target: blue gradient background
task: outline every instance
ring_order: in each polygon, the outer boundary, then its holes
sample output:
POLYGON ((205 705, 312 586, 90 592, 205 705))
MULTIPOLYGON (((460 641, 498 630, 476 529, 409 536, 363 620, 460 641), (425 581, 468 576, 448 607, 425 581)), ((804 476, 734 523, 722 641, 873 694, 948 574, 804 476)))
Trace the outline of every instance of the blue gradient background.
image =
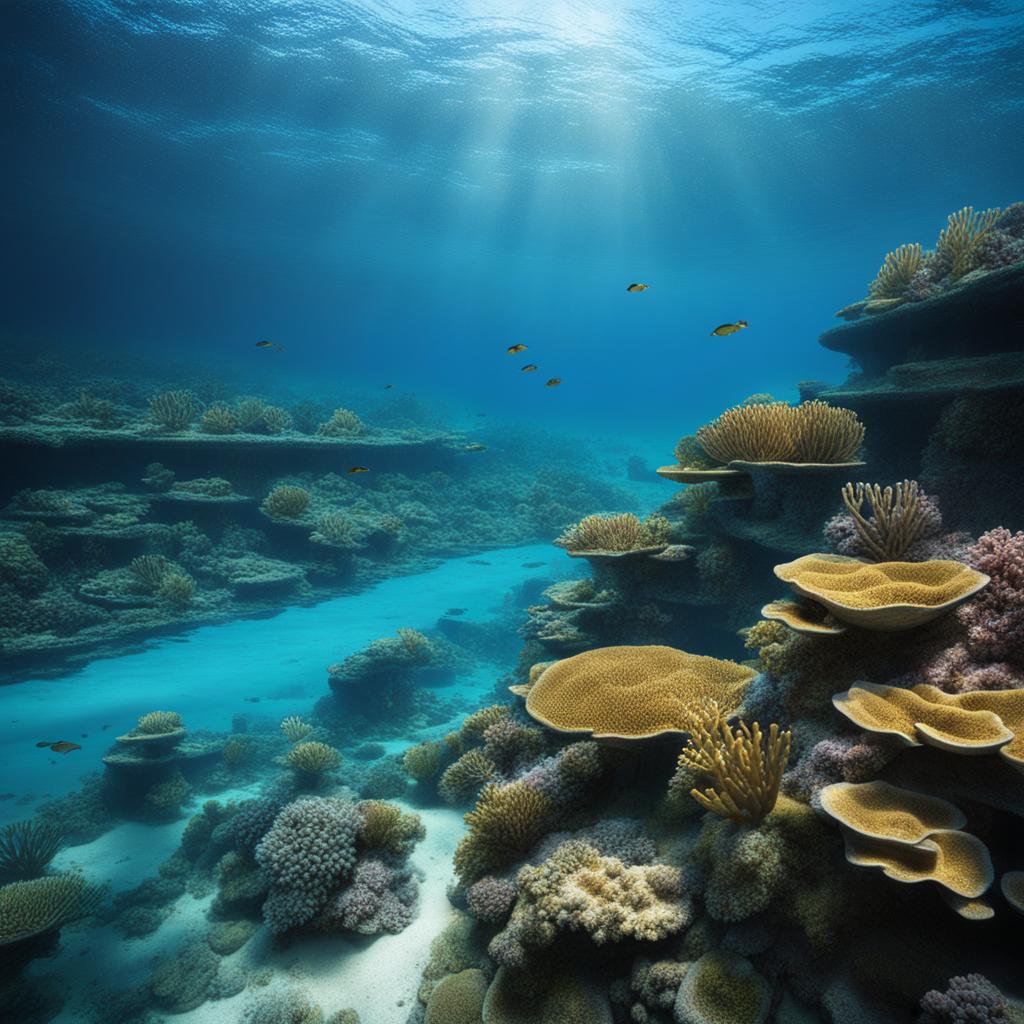
POLYGON ((963 205, 1004 205, 1024 195, 1024 7, 1011 3, 564 2, 476 0, 430 3, 129 0, 10 0, 2 6, 3 88, 14 100, 3 119, 3 336, 108 354, 113 368, 125 350, 193 361, 227 373, 252 366, 258 337, 286 345, 266 373, 296 386, 379 386, 384 383, 537 425, 662 438, 663 446, 754 390, 790 397, 799 378, 842 379, 845 361, 815 343, 838 307, 861 296, 886 250, 908 240, 932 245, 947 213, 963 205), (542 372, 522 376, 503 347, 522 340, 542 372), (730 339, 709 338, 713 325, 742 317, 752 328, 730 339), (641 296, 624 292, 632 279, 652 283, 641 296), (542 387, 549 374, 564 378, 560 389, 542 387))

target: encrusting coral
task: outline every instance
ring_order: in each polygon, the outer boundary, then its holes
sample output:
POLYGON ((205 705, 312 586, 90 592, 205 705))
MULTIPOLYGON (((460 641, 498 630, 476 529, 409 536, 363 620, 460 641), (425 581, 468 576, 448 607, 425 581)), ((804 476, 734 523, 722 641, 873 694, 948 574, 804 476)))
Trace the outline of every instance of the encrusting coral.
POLYGON ((722 463, 836 464, 849 462, 855 458, 864 438, 864 428, 854 412, 814 400, 794 406, 779 402, 734 407, 721 414, 716 420, 700 429, 696 436, 703 449, 722 463))
POLYGON ((775 806, 783 773, 789 756, 792 737, 790 730, 781 732, 776 724, 771 725, 766 737, 756 721, 752 727, 741 721, 738 731, 731 727, 715 701, 708 700, 692 710, 689 718, 690 740, 679 756, 679 763, 711 778, 714 786, 702 790, 694 786, 690 793, 702 807, 741 825, 759 824, 775 806))

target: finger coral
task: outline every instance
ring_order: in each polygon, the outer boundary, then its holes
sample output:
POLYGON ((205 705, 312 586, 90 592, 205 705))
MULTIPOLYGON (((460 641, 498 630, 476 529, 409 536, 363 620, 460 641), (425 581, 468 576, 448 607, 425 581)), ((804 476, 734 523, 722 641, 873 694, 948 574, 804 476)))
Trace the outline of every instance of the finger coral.
POLYGON ((864 438, 864 428, 854 412, 815 400, 794 407, 782 402, 736 406, 721 414, 716 420, 700 429, 696 436, 703 449, 720 462, 814 464, 833 464, 849 462, 855 458, 864 438))
POLYGON ((950 977, 945 991, 931 990, 921 998, 922 1015, 918 1018, 918 1024, 959 1024, 966 1021, 975 1024, 1009 1024, 1011 1019, 1006 1001, 999 989, 983 975, 977 974, 950 977))
POLYGON ((1024 532, 1013 533, 1002 527, 984 533, 966 552, 966 560, 980 572, 990 577, 990 583, 971 603, 958 610, 958 619, 967 629, 967 641, 972 653, 986 661, 995 662, 1004 660, 1024 664, 1024 532))
POLYGON ((955 280, 972 270, 977 264, 977 249, 998 219, 1001 211, 997 209, 976 212, 972 206, 967 206, 948 216, 946 227, 941 230, 936 247, 937 252, 947 257, 951 264, 950 276, 955 280))
POLYGON ((850 514, 862 545, 869 555, 878 561, 897 561, 903 558, 914 543, 920 539, 929 527, 928 509, 921 501, 922 496, 917 481, 905 480, 895 485, 882 488, 879 484, 847 483, 842 490, 843 501, 850 514), (861 511, 865 497, 871 509, 871 518, 866 518, 861 511))
POLYGON ((902 245, 887 254, 875 278, 868 287, 868 294, 873 299, 882 299, 902 297, 908 285, 923 264, 923 253, 920 243, 902 245))
POLYGON ((632 512, 613 515, 589 515, 567 529, 553 542, 573 554, 588 552, 632 552, 663 546, 667 543, 669 524, 663 517, 654 515, 643 521, 632 512))
POLYGON ((428 741, 406 749, 402 761, 406 773, 417 782, 423 782, 437 774, 440 768, 444 748, 441 743, 434 741, 428 741))
POLYGON ((667 732, 687 732, 689 710, 705 699, 715 699, 725 715, 736 711, 756 671, 729 661, 690 654, 665 646, 620 646, 599 648, 553 663, 538 675, 526 698, 526 711, 540 723, 563 733, 592 733, 595 738, 612 737, 628 740, 646 739, 667 732))
POLYGON ((464 815, 468 830, 457 847, 454 858, 455 870, 463 882, 469 882, 488 872, 500 869, 529 849, 547 831, 554 805, 547 797, 522 782, 514 782, 504 786, 489 784, 482 791, 474 810, 464 815))
POLYGON ((741 721, 738 731, 733 729, 714 701, 706 701, 691 713, 689 745, 679 754, 679 762, 711 778, 714 786, 702 790, 695 787, 690 793, 701 806, 738 824, 749 825, 761 822, 775 806, 782 776, 789 756, 792 734, 772 723, 766 738, 756 721, 752 727, 741 721))

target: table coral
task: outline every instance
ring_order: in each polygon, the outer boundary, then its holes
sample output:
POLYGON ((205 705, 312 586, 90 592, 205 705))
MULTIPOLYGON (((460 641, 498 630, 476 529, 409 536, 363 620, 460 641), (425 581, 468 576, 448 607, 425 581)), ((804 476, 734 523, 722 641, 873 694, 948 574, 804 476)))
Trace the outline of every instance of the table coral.
POLYGON ((542 724, 561 732, 593 734, 595 738, 646 739, 665 733, 687 733, 689 711, 704 699, 714 699, 726 715, 735 712, 755 671, 734 662, 696 655, 663 646, 621 646, 598 648, 554 663, 538 675, 526 698, 526 711, 542 724))

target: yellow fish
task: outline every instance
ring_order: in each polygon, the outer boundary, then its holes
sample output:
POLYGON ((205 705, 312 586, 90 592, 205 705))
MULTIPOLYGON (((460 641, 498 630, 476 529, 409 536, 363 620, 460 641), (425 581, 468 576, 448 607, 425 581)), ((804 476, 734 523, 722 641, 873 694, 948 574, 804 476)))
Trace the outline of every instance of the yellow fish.
POLYGON ((739 320, 734 323, 724 324, 717 326, 710 334, 714 336, 726 336, 737 332, 740 330, 749 326, 747 321, 743 320, 739 320))
POLYGON ((645 283, 631 283, 627 288, 627 292, 633 293, 642 292, 648 289, 649 285, 645 283))
POLYGON ((506 350, 507 354, 515 354, 527 350, 528 346, 521 343, 510 345, 506 350))
POLYGON ((369 472, 369 468, 362 466, 354 466, 347 470, 347 474, 356 474, 369 472))
POLYGON ((558 386, 561 382, 561 378, 551 378, 546 381, 546 387, 553 387, 558 386))
POLYGON ((535 372, 538 368, 536 364, 527 364, 521 368, 521 372, 535 372))

